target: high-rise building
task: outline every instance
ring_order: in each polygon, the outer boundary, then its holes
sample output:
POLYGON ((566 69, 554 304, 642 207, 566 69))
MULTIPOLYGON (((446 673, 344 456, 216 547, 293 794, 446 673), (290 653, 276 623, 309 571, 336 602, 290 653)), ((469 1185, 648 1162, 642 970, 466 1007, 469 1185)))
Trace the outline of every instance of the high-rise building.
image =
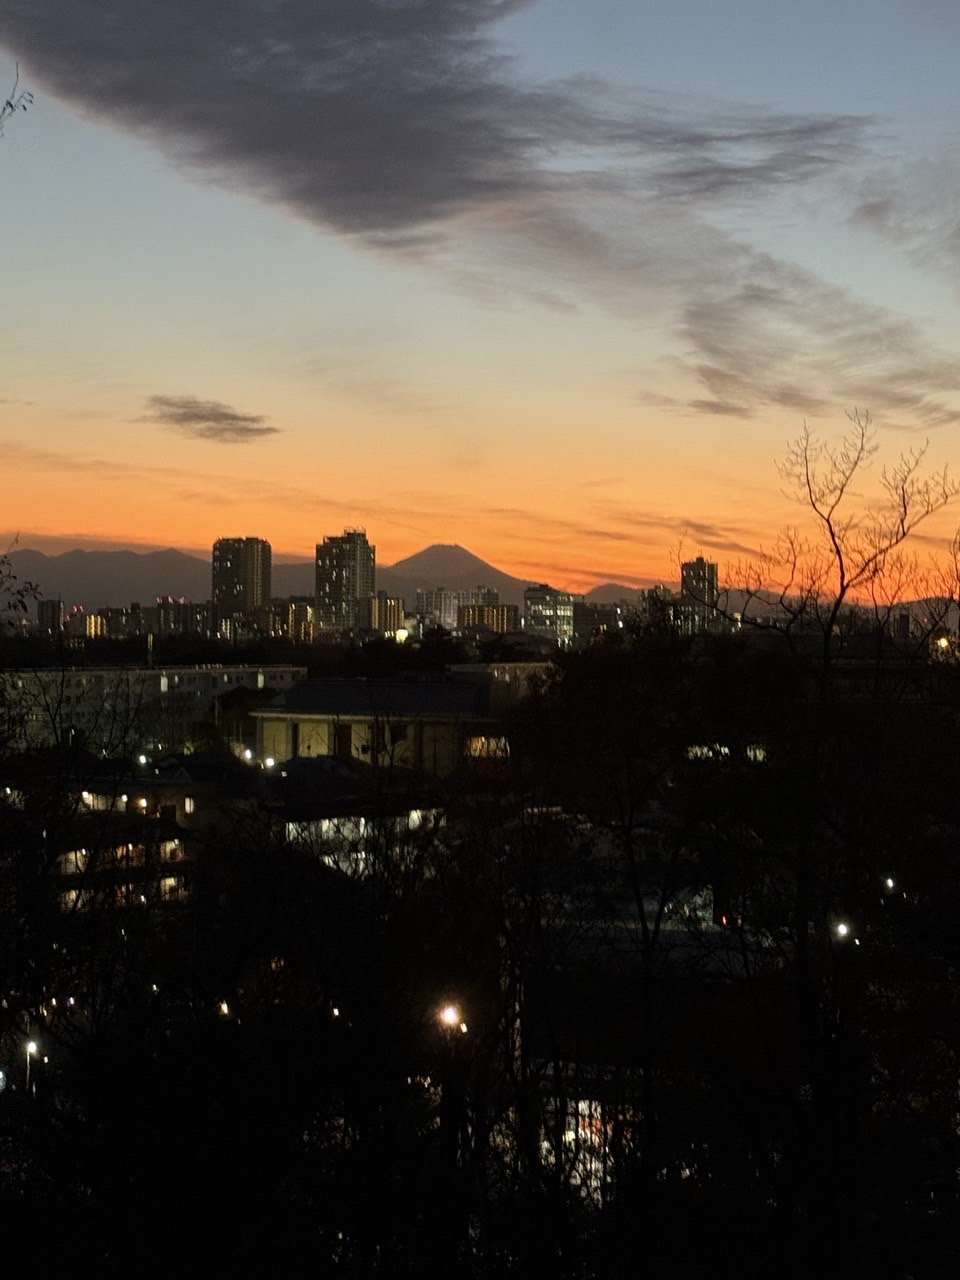
POLYGON ((523 630, 532 634, 553 639, 561 645, 568 645, 573 635, 573 620, 574 598, 572 594, 554 589, 546 584, 538 584, 525 590, 523 600, 523 630))
POLYGON ((252 615, 269 604, 271 593, 271 546, 264 538, 247 537, 243 538, 221 538, 214 543, 212 555, 212 598, 216 619, 217 634, 232 634, 239 619, 250 619, 252 615))
POLYGON ((699 555, 695 560, 681 564, 680 621, 685 635, 716 629, 720 621, 719 607, 718 564, 706 561, 699 555))
POLYGON ((360 603, 375 595, 375 548, 368 543, 364 528, 346 529, 341 536, 325 537, 322 543, 316 546, 316 622, 321 630, 342 632, 356 630, 360 622, 360 603))
POLYGON ((65 617, 64 605, 61 599, 42 599, 37 602, 37 627, 41 633, 52 637, 59 636, 64 627, 65 617))

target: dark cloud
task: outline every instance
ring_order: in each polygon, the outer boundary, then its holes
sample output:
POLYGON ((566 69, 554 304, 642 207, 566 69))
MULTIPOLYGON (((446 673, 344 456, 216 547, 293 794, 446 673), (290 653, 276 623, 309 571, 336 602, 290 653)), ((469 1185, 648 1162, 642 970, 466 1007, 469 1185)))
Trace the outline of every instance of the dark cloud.
POLYGON ((215 401, 205 401, 189 396, 165 396, 153 395, 146 402, 147 411, 140 420, 168 426, 188 436, 227 444, 246 443, 277 433, 279 429, 266 424, 265 416, 242 414, 228 406, 215 401))
POLYGON ((179 164, 283 203, 321 224, 411 252, 431 251, 438 243, 430 229, 461 212, 546 191, 565 193, 587 186, 594 193, 638 184, 671 200, 737 195, 810 180, 848 159, 859 143, 866 121, 848 116, 794 116, 749 109, 689 113, 657 96, 625 99, 595 81, 567 82, 546 88, 521 86, 515 68, 494 42, 492 25, 529 0, 230 0, 71 0, 6 0, 0 13, 0 40, 29 66, 31 80, 115 126, 151 139, 179 164))

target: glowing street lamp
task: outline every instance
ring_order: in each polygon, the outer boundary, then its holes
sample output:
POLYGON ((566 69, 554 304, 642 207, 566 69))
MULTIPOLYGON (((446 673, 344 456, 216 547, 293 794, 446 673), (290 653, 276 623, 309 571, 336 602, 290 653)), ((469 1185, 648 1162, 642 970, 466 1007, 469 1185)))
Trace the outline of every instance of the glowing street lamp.
POLYGON ((29 1097, 30 1091, 30 1076, 31 1058, 37 1054, 38 1050, 37 1044, 33 1039, 27 1042, 25 1051, 26 1057, 26 1087, 25 1092, 29 1097))
POLYGON ((438 1014, 438 1020, 443 1027, 451 1031, 458 1029, 464 1035, 467 1031, 467 1024, 462 1019, 461 1012, 458 1006, 454 1004, 448 1004, 441 1008, 438 1014))

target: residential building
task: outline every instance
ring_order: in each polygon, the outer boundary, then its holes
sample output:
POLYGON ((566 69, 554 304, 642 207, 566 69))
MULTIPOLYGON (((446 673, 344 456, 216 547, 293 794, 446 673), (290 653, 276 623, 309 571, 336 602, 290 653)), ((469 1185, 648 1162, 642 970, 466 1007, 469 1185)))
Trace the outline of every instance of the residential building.
POLYGON ((488 628, 490 631, 503 634, 520 630, 520 611, 517 605, 471 603, 459 606, 457 613, 457 628, 461 631, 477 628, 488 628))
POLYGON ((620 605, 613 603, 597 603, 575 602, 573 618, 574 632, 579 639, 586 639, 606 633, 617 632, 623 629, 623 611, 620 605))
POLYGON ((375 595, 375 547, 368 542, 364 528, 345 529, 342 535, 326 537, 316 547, 316 604, 315 625, 322 631, 342 633, 357 630, 361 620, 361 602, 368 600, 375 595))
POLYGON ((310 643, 314 640, 315 628, 315 602, 313 598, 294 597, 286 603, 286 616, 284 620, 284 634, 295 643, 310 643))
POLYGON ((306 675, 305 667, 268 665, 258 667, 213 665, 205 667, 125 668, 62 668, 18 670, 7 672, 5 694, 13 723, 18 727, 13 747, 26 750, 69 742, 81 743, 94 752, 110 756, 179 749, 195 723, 218 719, 221 698, 240 688, 281 692, 306 675))
POLYGON ((716 630, 721 621, 719 608, 718 564, 706 561, 699 555, 695 560, 683 563, 681 567, 680 617, 681 630, 686 634, 695 634, 706 631, 716 630))
POLYGON ((271 546, 265 539, 253 537, 239 538, 221 538, 214 543, 212 555, 212 598, 216 619, 216 635, 226 638, 233 638, 239 630, 252 629, 252 619, 255 614, 269 604, 271 596, 271 546))
POLYGON ((524 593, 523 631, 531 634, 551 639, 562 645, 568 645, 573 635, 573 615, 575 598, 572 594, 554 589, 547 584, 539 584, 528 588, 524 593))
POLYGON ((59 853, 56 864, 60 906, 70 912, 103 907, 136 909, 182 903, 190 896, 196 857, 211 829, 222 821, 223 812, 257 807, 260 773, 227 756, 211 757, 171 755, 127 772, 114 770, 106 763, 98 771, 90 757, 91 773, 76 780, 71 819, 58 831, 59 853))
POLYGON ((37 620, 37 627, 40 632, 51 637, 59 636, 64 627, 65 617, 63 601, 59 599, 40 599, 36 604, 37 620))
POLYGON ((382 590, 359 604, 359 624, 361 629, 375 631, 390 637, 395 637, 398 632, 403 630, 405 625, 405 601, 400 597, 392 597, 382 590))
POLYGON ((70 637, 75 639, 86 638, 97 638, 106 635, 106 626, 103 619, 97 613, 91 614, 86 613, 82 606, 76 605, 71 610, 65 621, 63 630, 70 637))
POLYGON ((464 607, 477 606, 496 608, 500 602, 497 590, 480 585, 475 588, 466 590, 451 590, 441 587, 430 589, 418 589, 416 599, 416 612, 423 626, 439 626, 451 632, 460 626, 459 613, 464 607))
POLYGON ((451 632, 456 628, 458 609, 465 601, 466 592, 445 589, 441 586, 429 589, 418 589, 416 595, 416 612, 423 628, 440 627, 451 632))

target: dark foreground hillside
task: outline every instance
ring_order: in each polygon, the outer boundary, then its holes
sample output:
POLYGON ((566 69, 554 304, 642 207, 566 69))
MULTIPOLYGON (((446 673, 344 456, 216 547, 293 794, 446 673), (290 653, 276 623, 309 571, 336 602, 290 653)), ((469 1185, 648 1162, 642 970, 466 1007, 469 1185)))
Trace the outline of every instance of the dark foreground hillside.
MULTIPOLYGON (((118 805, 95 807, 110 769, 126 804, 130 762, 92 762, 71 745, 0 762, 0 1188, 8 1265, 52 1274, 293 1276, 686 1277, 709 1270, 756 1276, 952 1277, 960 1238, 960 932, 956 733, 958 668, 881 645, 814 662, 774 636, 764 643, 654 631, 619 637, 562 660, 502 732, 510 753, 476 761, 432 789, 430 818, 398 824, 398 779, 383 761, 349 815, 258 785, 224 787, 216 819, 178 835, 170 811, 118 835, 118 805), (184 863, 175 883, 151 869, 151 850, 184 863)), ((181 777, 216 778, 187 760, 181 777)))

